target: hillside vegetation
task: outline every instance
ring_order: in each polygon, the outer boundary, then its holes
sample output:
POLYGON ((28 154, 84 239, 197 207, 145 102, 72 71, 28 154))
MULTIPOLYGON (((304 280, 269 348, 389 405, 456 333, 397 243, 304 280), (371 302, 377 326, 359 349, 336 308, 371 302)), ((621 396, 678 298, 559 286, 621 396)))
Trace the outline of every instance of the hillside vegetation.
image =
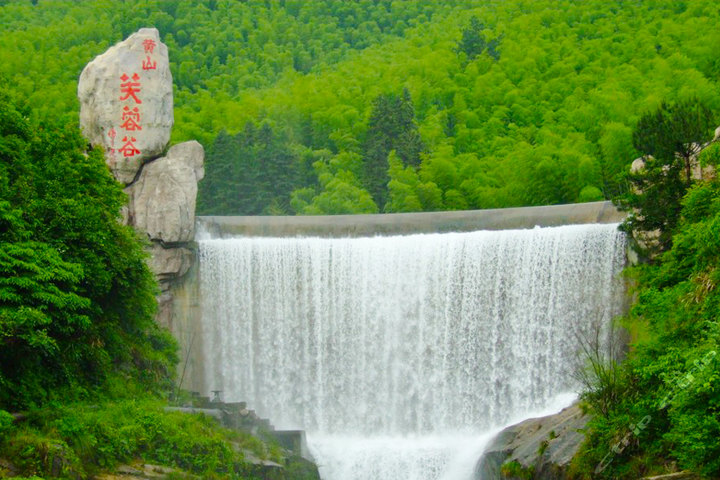
POLYGON ((717 112, 720 106, 718 5, 704 0, 670 1, 447 1, 232 1, 208 0, 200 2, 146 1, 108 2, 8 2, 0 11, 4 47, 0 53, 0 71, 39 108, 38 115, 77 115, 76 79, 86 62, 143 25, 157 27, 170 50, 176 90, 176 123, 174 141, 198 138, 208 150, 206 181, 202 182, 198 209, 205 214, 298 214, 443 210, 565 203, 610 198, 625 190, 621 175, 635 156, 631 132, 640 115, 663 102, 695 97, 717 112))
MULTIPOLYGON (((686 470, 710 479, 720 478, 720 307, 720 180, 714 178, 693 183, 679 203, 679 222, 672 229, 672 243, 652 262, 635 266, 625 271, 633 281, 636 300, 622 322, 633 334, 630 356, 623 364, 610 367, 615 373, 598 382, 598 388, 584 395, 596 417, 591 421, 589 434, 581 453, 574 461, 575 478, 634 479, 655 474, 686 470), (613 399, 602 412, 596 407, 602 398, 613 399)), ((720 166, 720 143, 716 142, 700 155, 704 165, 720 166)))
MULTIPOLYGON (((392 212, 548 204, 620 197, 625 207, 641 209, 624 227, 633 233, 660 231, 655 252, 628 272, 635 284, 635 304, 622 321, 633 337, 627 361, 598 366, 610 374, 584 393, 585 407, 594 414, 583 449, 572 464, 572 478, 633 478, 685 469, 707 478, 720 478, 720 327, 720 182, 715 178, 691 179, 689 145, 710 141, 720 110, 720 5, 705 0, 611 1, 515 0, 479 2, 345 1, 11 1, 0 1, 0 82, 0 420, 0 477, 16 474, 83 479, 131 461, 161 462, 207 478, 255 478, 245 454, 283 462, 279 449, 249 436, 220 430, 207 419, 163 412, 164 399, 172 388, 177 349, 170 335, 153 322, 157 289, 135 232, 117 222, 126 199, 104 164, 101 150, 88 148, 78 130, 77 77, 86 62, 142 26, 156 26, 170 49, 177 107, 174 141, 199 138, 209 151, 199 199, 200 212, 218 214, 392 212), (644 172, 625 177, 631 159, 652 152, 644 172), (685 113, 696 112, 697 130, 689 138, 685 113)), ((714 143, 699 156, 704 165, 719 167, 720 144, 714 143)), ((308 478, 289 464, 286 478, 308 478)))

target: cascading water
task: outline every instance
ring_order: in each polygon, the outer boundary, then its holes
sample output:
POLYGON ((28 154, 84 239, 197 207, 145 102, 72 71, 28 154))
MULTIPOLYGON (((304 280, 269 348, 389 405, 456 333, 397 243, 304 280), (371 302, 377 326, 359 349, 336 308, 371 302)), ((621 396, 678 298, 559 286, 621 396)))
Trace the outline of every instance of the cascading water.
POLYGON ((280 428, 304 428, 324 480, 462 479, 468 472, 454 473, 463 454, 476 454, 491 429, 525 413, 547 407, 558 393, 574 389, 568 367, 576 356, 578 338, 589 335, 594 325, 607 324, 620 310, 623 283, 617 278, 624 260, 624 238, 614 223, 502 231, 336 239, 306 238, 249 238, 200 240, 199 245, 206 390, 222 390, 226 399, 245 402, 280 428))

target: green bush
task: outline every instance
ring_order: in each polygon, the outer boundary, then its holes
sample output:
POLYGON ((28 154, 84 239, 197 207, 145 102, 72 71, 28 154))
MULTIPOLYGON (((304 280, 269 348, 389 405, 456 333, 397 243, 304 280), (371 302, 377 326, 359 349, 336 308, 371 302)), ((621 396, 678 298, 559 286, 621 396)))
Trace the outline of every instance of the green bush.
POLYGON ((0 409, 0 446, 2 443, 2 441, 10 431, 12 429, 14 421, 14 417, 9 413, 5 411, 0 409))
POLYGON ((531 480, 533 477, 535 468, 532 466, 526 468, 521 465, 517 460, 513 460, 513 461, 505 463, 501 465, 501 474, 504 478, 508 478, 524 480, 531 480))
MULTIPOLYGON (((4 452, 24 475, 58 476, 58 472, 53 470, 53 458, 62 458, 63 472, 76 472, 89 475, 105 470, 112 470, 120 464, 141 460, 173 467, 206 477, 240 478, 254 468, 244 462, 243 450, 251 452, 255 457, 272 460, 281 464, 285 463, 284 452, 271 442, 261 440, 249 434, 220 428, 215 419, 203 415, 164 411, 162 402, 155 400, 142 400, 94 405, 80 404, 67 405, 57 408, 32 411, 22 428, 17 428, 8 438, 4 452)), ((298 478, 304 478, 302 466, 294 465, 298 478)))

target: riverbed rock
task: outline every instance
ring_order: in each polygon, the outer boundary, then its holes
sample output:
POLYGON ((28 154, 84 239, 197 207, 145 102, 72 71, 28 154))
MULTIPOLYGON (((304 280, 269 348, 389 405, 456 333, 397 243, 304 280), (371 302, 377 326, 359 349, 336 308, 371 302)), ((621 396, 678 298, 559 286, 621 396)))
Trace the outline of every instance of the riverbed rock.
MULTIPOLYGON (((193 241, 197 185, 204 175, 203 163, 204 153, 202 145, 195 141, 180 143, 170 148, 166 156, 153 161, 144 166, 138 180, 124 190, 130 197, 128 217, 130 223, 138 230, 147 234, 150 240, 161 242, 165 245, 193 241)), ((166 260, 160 259, 158 265, 164 264, 166 260)))
POLYGON ((80 126, 91 144, 105 147, 106 161, 117 180, 128 185, 132 182, 143 163, 162 154, 168 144, 173 123, 173 91, 167 46, 160 41, 159 32, 154 28, 144 28, 112 47, 89 63, 81 73, 78 85, 78 96, 80 103, 80 126))
POLYGON ((526 473, 533 475, 529 478, 548 480, 564 479, 571 461, 584 440, 584 429, 590 417, 582 412, 577 403, 556 414, 539 418, 529 419, 505 429, 498 434, 486 448, 476 467, 476 479, 498 479, 515 477, 506 477, 501 474, 502 465, 517 462, 517 466, 526 473))

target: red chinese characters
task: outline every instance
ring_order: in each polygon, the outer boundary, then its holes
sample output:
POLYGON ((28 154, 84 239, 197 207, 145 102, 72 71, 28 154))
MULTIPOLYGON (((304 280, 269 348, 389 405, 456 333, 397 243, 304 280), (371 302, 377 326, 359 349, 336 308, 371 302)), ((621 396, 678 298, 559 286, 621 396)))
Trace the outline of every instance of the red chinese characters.
POLYGON ((153 53, 156 44, 153 39, 149 38, 148 38, 143 41, 143 45, 145 53, 153 53))
POLYGON ((146 54, 146 59, 142 61, 142 70, 155 70, 157 67, 157 62, 153 60, 150 56, 154 51, 156 44, 154 40, 150 38, 143 40, 144 51, 146 54))
POLYGON ((134 142, 137 142, 136 138, 132 137, 129 138, 125 136, 122 141, 125 142, 122 147, 118 151, 125 157, 130 157, 141 153, 139 149, 135 146, 134 142))
MULTIPOLYGON (((140 76, 136 73, 133 73, 132 78, 125 73, 120 78, 121 82, 120 87, 121 96, 119 97, 121 101, 133 101, 137 104, 142 104, 142 100, 138 96, 141 90, 140 76)), ((140 112, 138 107, 136 106, 131 109, 127 104, 123 108, 120 128, 129 132, 142 130, 140 123, 140 112)), ((131 136, 124 136, 122 141, 124 146, 116 150, 125 157, 132 157, 141 153, 134 143, 138 140, 131 136)), ((114 129, 112 129, 113 135, 115 134, 114 129)))
MULTIPOLYGON (((120 77, 120 93, 119 100, 125 103, 122 107, 119 129, 125 133, 122 139, 122 147, 115 149, 115 137, 117 133, 114 126, 107 132, 110 139, 110 154, 113 159, 116 152, 126 158, 142 154, 137 145, 137 138, 130 133, 143 131, 141 120, 142 113, 139 107, 143 103, 141 97, 141 78, 137 71, 131 74, 123 73, 120 77)), ((152 38, 147 38, 142 42, 145 58, 138 67, 145 71, 157 69, 157 62, 151 57, 157 44, 152 38)))
POLYGON ((115 128, 111 127, 107 134, 110 139, 110 147, 108 150, 110 156, 114 161, 115 157, 115 138, 117 134, 115 128))
POLYGON ((142 127, 140 125, 140 115, 138 107, 134 107, 132 110, 126 105, 123 110, 122 117, 123 122, 120 127, 121 128, 130 131, 142 130, 142 127))
POLYGON ((134 73, 132 77, 132 82, 131 79, 127 74, 123 74, 120 78, 122 82, 120 86, 121 90, 121 94, 125 94, 119 98, 122 101, 132 98, 137 104, 141 104, 143 102, 135 95, 140 92, 140 78, 138 74, 134 73))
POLYGON ((142 65, 142 69, 145 70, 155 70, 157 66, 157 62, 152 60, 148 55, 146 59, 147 60, 143 60, 142 65))

